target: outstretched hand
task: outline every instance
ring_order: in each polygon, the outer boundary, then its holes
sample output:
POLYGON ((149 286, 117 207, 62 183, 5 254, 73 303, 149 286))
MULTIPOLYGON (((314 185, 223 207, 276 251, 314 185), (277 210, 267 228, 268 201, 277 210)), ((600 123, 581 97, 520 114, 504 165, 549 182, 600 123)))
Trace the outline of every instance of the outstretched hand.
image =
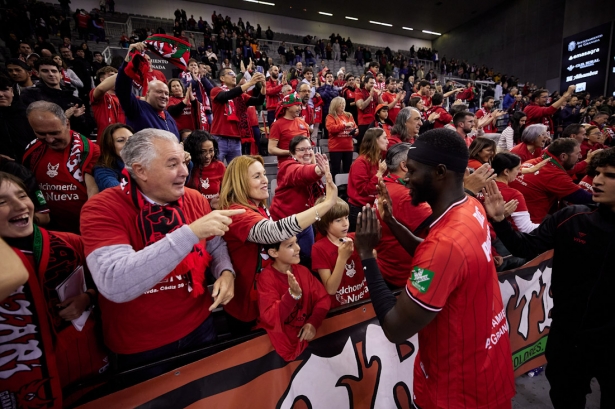
POLYGON ((484 200, 484 204, 485 210, 489 218, 497 222, 504 220, 505 216, 505 203, 503 197, 500 192, 495 181, 491 180, 486 186, 483 191, 485 199, 484 200))
POLYGON ((298 297, 302 295, 302 290, 298 282, 295 277, 291 272, 291 271, 287 270, 286 273, 288 278, 288 282, 291 293, 296 297, 298 297))
POLYGON ((374 249, 380 240, 381 236, 381 227, 374 209, 368 203, 359 214, 357 218, 357 224, 355 236, 355 244, 361 259, 365 259, 372 258, 374 249))
POLYGON ((464 178, 464 188, 469 190, 475 194, 481 191, 485 187, 487 183, 494 180, 497 176, 494 171, 488 163, 486 163, 476 169, 471 175, 467 169, 464 178))
POLYGON ((378 194, 377 203, 378 211, 381 219, 386 223, 392 220, 393 216, 392 206, 392 202, 387 188, 383 180, 379 179, 377 187, 378 194))

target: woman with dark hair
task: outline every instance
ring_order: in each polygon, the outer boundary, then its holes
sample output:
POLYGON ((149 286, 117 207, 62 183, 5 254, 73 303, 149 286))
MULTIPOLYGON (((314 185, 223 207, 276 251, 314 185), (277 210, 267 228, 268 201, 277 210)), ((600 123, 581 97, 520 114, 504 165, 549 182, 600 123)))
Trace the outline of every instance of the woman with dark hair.
POLYGON ((485 163, 490 163, 494 156, 496 152, 496 143, 492 140, 488 138, 482 137, 478 137, 474 139, 469 147, 469 158, 468 167, 475 170, 477 169, 485 163))
POLYGON ((502 133, 500 138, 498 142, 498 151, 502 152, 509 151, 516 145, 520 142, 527 118, 527 115, 522 111, 516 111, 511 117, 511 121, 509 125, 502 133))
POLYGON ((521 158, 514 154, 507 152, 501 152, 494 156, 491 164, 495 174, 497 175, 496 179, 496 183, 506 203, 516 200, 517 204, 516 209, 508 218, 514 228, 523 233, 529 233, 539 226, 531 221, 529 213, 523 194, 516 189, 509 187, 509 183, 514 180, 520 172, 521 158))
POLYGON ((588 124, 592 122, 594 117, 597 112, 597 108, 593 106, 589 106, 589 108, 587 108, 586 114, 582 116, 580 123, 584 124, 586 123, 588 124))
POLYGON ((222 181, 226 168, 224 164, 217 159, 218 151, 218 145, 216 140, 206 131, 197 130, 192 132, 184 142, 184 150, 190 154, 193 165, 191 172, 185 183, 187 187, 197 190, 210 202, 210 206, 214 209, 218 208, 220 190, 222 181))
POLYGON ((348 180, 348 184, 349 224, 349 231, 354 232, 356 228, 356 223, 357 215, 366 204, 373 204, 377 194, 377 187, 378 181, 387 171, 386 163, 382 158, 387 149, 388 143, 387 137, 385 131, 379 128, 372 128, 367 130, 361 144, 358 158, 351 164, 348 180))
MULTIPOLYGON (((17 392, 11 396, 16 406, 9 407, 28 407, 32 402, 32 396, 24 391, 44 385, 46 400, 53 403, 52 407, 63 407, 62 389, 81 379, 98 375, 98 371, 104 364, 103 359, 107 355, 97 341, 94 329, 93 316, 86 311, 96 304, 97 292, 88 272, 81 237, 72 233, 48 231, 34 224, 34 205, 28 196, 26 187, 18 177, 0 171, 0 196, 4 199, 0 211, 0 236, 11 247, 28 271, 28 281, 2 301, 5 318, 8 311, 9 322, 4 322, 3 335, 0 339, 0 350, 16 354, 28 363, 26 375, 5 377, 2 382, 3 389, 17 392)), ((43 401, 33 392, 36 400, 43 401)))
POLYGON ((74 89, 73 95, 78 97, 79 92, 78 89, 85 87, 81 80, 72 69, 69 68, 60 55, 55 54, 51 57, 56 63, 62 67, 60 73, 62 77, 62 81, 64 85, 68 86, 72 86, 74 89))
POLYGON ((169 101, 167 106, 167 110, 175 120, 178 129, 187 129, 194 130, 198 129, 207 130, 208 128, 207 118, 203 109, 203 105, 198 101, 193 92, 190 84, 187 90, 180 79, 174 78, 168 81, 169 95, 169 101))
MULTIPOLYGON (((314 206, 315 202, 323 195, 325 186, 322 182, 322 178, 329 170, 329 163, 326 156, 314 153, 310 140, 304 136, 296 136, 290 141, 289 150, 292 160, 283 162, 280 166, 277 176, 277 186, 270 210, 273 220, 280 220, 314 206)), ((300 254, 305 258, 311 258, 311 249, 314 242, 314 234, 310 227, 297 235, 297 241, 301 249, 300 254)))
POLYGON ((104 131, 101 139, 100 152, 100 156, 96 165, 93 170, 93 176, 100 192, 107 188, 111 188, 120 184, 121 173, 124 168, 124 164, 120 156, 120 152, 124 146, 129 137, 133 135, 133 129, 129 126, 121 123, 117 123, 108 126, 104 131))
POLYGON ((80 49, 84 51, 84 56, 85 60, 91 64, 93 61, 93 54, 89 48, 88 44, 86 42, 82 42, 80 46, 80 49))

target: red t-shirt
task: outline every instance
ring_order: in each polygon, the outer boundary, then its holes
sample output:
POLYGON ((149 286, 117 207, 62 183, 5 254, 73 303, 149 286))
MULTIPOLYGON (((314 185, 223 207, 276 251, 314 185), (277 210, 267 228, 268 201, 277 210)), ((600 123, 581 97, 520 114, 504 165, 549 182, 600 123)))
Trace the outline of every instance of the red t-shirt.
POLYGON ((433 112, 441 114, 434 122, 434 129, 442 128, 451 123, 453 119, 452 115, 451 115, 441 106, 432 106, 426 113, 427 119, 433 112))
POLYGON ((419 97, 422 99, 425 109, 427 109, 431 108, 432 102, 432 100, 431 96, 427 95, 423 95, 417 92, 412 94, 411 97, 419 97))
POLYGON ((593 190, 592 186, 593 182, 593 177, 586 175, 579 183, 579 187, 591 193, 593 193, 593 190))
POLYGON ((526 123, 526 127, 533 124, 542 124, 548 126, 548 130, 552 135, 554 130, 552 116, 556 113, 558 109, 551 106, 540 106, 532 102, 527 106, 525 107, 524 111, 527 116, 526 123))
MULTIPOLYGON (((402 107, 402 102, 400 99, 393 108, 389 108, 388 113, 388 117, 394 125, 397 116, 402 107)), ((382 99, 387 105, 392 103, 396 98, 397 94, 386 91, 381 94, 382 99)))
MULTIPOLYGON (((176 123, 178 130, 188 129, 193 130, 195 129, 195 125, 194 120, 192 114, 192 105, 185 105, 182 111, 179 115, 173 117, 176 123)), ((168 107, 177 105, 184 100, 179 98, 174 97, 170 97, 169 100, 168 107)))
MULTIPOLYGON (((51 230, 64 231, 80 234, 79 218, 82 207, 88 199, 87 190, 85 183, 85 174, 92 174, 93 169, 100 155, 100 150, 97 144, 88 141, 87 146, 89 151, 85 160, 83 158, 85 146, 82 137, 77 133, 71 131, 72 141, 70 145, 62 151, 56 151, 46 146, 42 146, 43 154, 36 162, 24 161, 33 173, 46 200, 50 211, 51 221, 47 227, 51 230)), ((42 145, 41 141, 36 141, 30 149, 36 149, 42 145)))
POLYGON ((225 165, 220 160, 214 160, 208 167, 193 168, 190 178, 186 186, 195 189, 201 193, 210 203, 212 199, 219 197, 222 179, 226 169, 225 165))
MULTIPOLYGON (((497 129, 493 123, 489 123, 489 124, 483 127, 484 132, 487 133, 496 133, 497 129)), ((477 110, 476 115, 477 120, 485 116, 490 112, 488 111, 484 108, 479 108, 481 109, 477 110)))
POLYGON ((330 308, 330 298, 321 282, 316 279, 307 268, 301 265, 291 265, 291 269, 302 291, 302 296, 300 300, 294 300, 289 293, 288 277, 284 272, 280 272, 270 265, 262 270, 258 284, 259 326, 267 331, 271 342, 277 353, 287 361, 292 361, 307 347, 308 341, 299 341, 299 332, 304 325, 310 323, 318 330, 330 308))
MULTIPOLYGON (((272 124, 268 138, 278 140, 278 149, 288 150, 291 140, 296 136, 301 135, 310 138, 310 133, 309 126, 302 118, 297 118, 290 120, 283 117, 279 118, 272 124)), ((283 162, 291 159, 290 155, 286 156, 282 156, 278 157, 278 166, 283 162)))
POLYGON ((515 395, 515 385, 507 323, 495 267, 491 254, 490 234, 486 215, 480 202, 473 198, 466 197, 453 205, 431 225, 431 229, 425 240, 417 247, 413 261, 413 266, 406 288, 407 295, 421 307, 438 315, 418 333, 420 348, 415 362, 414 375, 414 391, 416 404, 423 409, 450 408, 474 408, 503 407, 515 395))
POLYGON ((247 242, 248 235, 253 226, 262 220, 267 219, 262 214, 248 207, 233 204, 228 209, 246 209, 245 213, 238 215, 232 216, 232 222, 224 236, 228 248, 228 252, 233 262, 236 274, 234 289, 235 294, 233 299, 223 308, 233 317, 244 322, 255 321, 258 315, 257 295, 255 291, 260 274, 257 274, 257 267, 264 262, 265 258, 270 259, 268 255, 264 252, 261 244, 247 242))
MULTIPOLYGON (((510 182, 510 187, 516 189, 524 196, 532 222, 539 224, 548 215, 549 211, 555 202, 577 191, 581 188, 574 183, 566 171, 552 162, 556 159, 552 160, 535 173, 523 174, 520 172, 514 181, 510 182)), ((523 168, 529 168, 541 162, 543 158, 537 158, 527 162, 522 165, 523 168)))
POLYGON ((126 123, 125 115, 120 105, 119 100, 115 94, 105 93, 100 99, 94 99, 94 88, 90 92, 90 101, 97 126, 97 144, 101 145, 102 141, 101 139, 105 128, 109 125, 117 123, 126 123))
MULTIPOLYGON (((502 195, 505 202, 508 202, 512 200, 517 200, 518 204, 515 213, 522 212, 528 212, 527 204, 526 203, 523 194, 516 189, 512 188, 505 183, 498 181, 496 181, 499 190, 502 195)), ((508 220, 511 224, 515 230, 518 230, 513 218, 509 216, 508 220)))
MULTIPOLYGON (((401 288, 403 287, 408 279, 408 267, 412 265, 412 256, 405 251, 386 224, 381 221, 382 231, 381 239, 376 247, 377 255, 377 262, 383 277, 387 282, 401 288)), ((397 220, 413 232, 432 213, 430 205, 426 203, 422 203, 417 206, 411 204, 411 198, 409 189, 401 183, 398 177, 388 176, 383 179, 387 188, 392 201, 393 209, 393 214, 397 220)), ((420 237, 425 237, 424 234, 420 237)))
POLYGON ((581 160, 583 161, 587 158, 588 154, 589 153, 599 149, 603 149, 608 148, 604 145, 599 143, 594 143, 594 145, 589 145, 589 140, 585 140, 580 144, 581 154, 582 155, 581 160))
POLYGON ((241 139, 237 121, 229 120, 226 111, 227 103, 221 103, 216 101, 215 99, 218 94, 223 91, 221 87, 216 87, 211 90, 210 98, 212 106, 212 110, 213 120, 211 126, 211 134, 217 136, 221 136, 241 139))
POLYGON ((330 114, 326 117, 326 127, 329 134, 328 142, 329 152, 346 152, 353 151, 353 135, 350 135, 349 131, 353 129, 357 128, 352 115, 346 115, 334 117, 330 114), (349 128, 346 127, 345 123, 351 123, 354 125, 349 128))
MULTIPOLYGON (((336 294, 331 296, 331 309, 339 306, 369 298, 369 292, 363 270, 361 260, 355 247, 354 252, 346 262, 342 279, 336 294)), ((316 272, 320 269, 325 269, 334 270, 338 255, 338 247, 329 240, 327 236, 316 242, 312 248, 312 270, 316 272)), ((354 235, 349 233, 348 237, 354 240, 354 235)))
POLYGON ((542 148, 536 148, 532 154, 528 149, 526 143, 520 143, 513 147, 510 152, 517 155, 521 158, 521 163, 524 163, 533 159, 540 158, 542 155, 542 148))
POLYGON ((378 169, 378 164, 373 165, 368 162, 365 156, 361 155, 351 165, 349 173, 347 193, 348 193, 348 202, 355 206, 363 206, 369 203, 372 204, 376 197, 378 180, 376 176, 378 169))
MULTIPOLYGON (((188 290, 188 284, 181 275, 176 275, 172 272, 152 288, 133 300, 122 303, 115 303, 100 295, 99 301, 102 317, 105 342, 112 351, 121 354, 132 354, 151 350, 173 342, 189 334, 205 321, 209 315, 208 309, 212 302, 211 297, 207 291, 203 296, 195 297, 188 290)), ((104 191, 96 195, 86 203, 81 214, 82 231, 86 257, 98 248, 117 245, 129 245, 137 252, 145 247, 142 236, 136 222, 139 211, 134 205, 128 205, 123 190, 118 186, 104 191)), ((210 204, 195 190, 185 189, 182 208, 185 218, 185 224, 189 224, 211 212, 210 204)))
POLYGON ((317 165, 304 165, 299 163, 293 159, 282 163, 279 168, 277 179, 278 183, 270 209, 273 220, 279 220, 292 215, 300 213, 312 207, 319 197, 322 190, 315 186, 323 177, 317 175, 315 169, 317 165))
MULTIPOLYGON (((359 109, 357 104, 358 118, 358 125, 368 125, 375 120, 375 109, 377 105, 377 100, 376 102, 373 98, 364 109, 359 109)), ((362 88, 355 90, 355 101, 357 102, 360 100, 366 101, 370 96, 370 92, 369 92, 362 88)))

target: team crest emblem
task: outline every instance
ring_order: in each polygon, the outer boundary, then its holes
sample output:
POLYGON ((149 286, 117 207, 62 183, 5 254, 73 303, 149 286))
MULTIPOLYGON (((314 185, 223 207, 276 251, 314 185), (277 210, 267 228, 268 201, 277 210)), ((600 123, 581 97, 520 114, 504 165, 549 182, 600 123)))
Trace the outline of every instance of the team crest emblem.
POLYGON ((52 178, 58 175, 59 164, 55 165, 51 165, 51 163, 48 163, 48 168, 47 172, 46 172, 49 177, 52 178))
POLYGON ((351 278, 356 274, 355 265, 354 261, 351 261, 351 263, 345 265, 346 275, 351 278))
POLYGON ((200 179, 201 183, 201 187, 204 189, 208 189, 210 186, 209 180, 208 178, 204 179, 206 180, 200 179))

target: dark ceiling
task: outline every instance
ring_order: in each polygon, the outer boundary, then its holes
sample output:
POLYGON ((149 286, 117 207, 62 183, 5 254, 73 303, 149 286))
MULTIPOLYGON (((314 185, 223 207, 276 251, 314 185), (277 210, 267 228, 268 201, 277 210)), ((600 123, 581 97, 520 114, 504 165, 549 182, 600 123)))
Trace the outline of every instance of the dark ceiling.
POLYGON ((483 0, 430 0, 414 1, 394 0, 382 3, 377 0, 360 0, 344 1, 310 0, 293 1, 273 0, 262 0, 276 5, 271 6, 240 0, 189 0, 191 1, 284 16, 364 29, 429 40, 437 39, 435 35, 423 33, 423 29, 443 34, 468 21, 503 3, 506 0, 492 0, 487 2, 483 0), (392 24, 392 28, 369 23, 369 20, 392 24), (319 15, 319 11, 330 13, 334 16, 319 15), (358 21, 348 20, 346 16, 358 18, 358 21), (401 29, 405 26, 413 29, 413 31, 401 29))

